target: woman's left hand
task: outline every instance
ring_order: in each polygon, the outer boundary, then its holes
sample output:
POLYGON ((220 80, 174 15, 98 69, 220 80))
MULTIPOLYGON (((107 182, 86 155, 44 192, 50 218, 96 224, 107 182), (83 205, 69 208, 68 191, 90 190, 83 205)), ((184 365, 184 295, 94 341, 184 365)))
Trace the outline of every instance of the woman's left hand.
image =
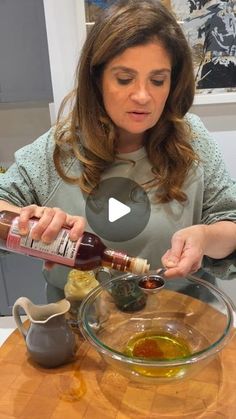
POLYGON ((162 260, 162 264, 166 269, 165 273, 165 277, 172 278, 180 276, 182 277, 188 274, 196 272, 201 266, 202 260, 204 255, 206 239, 206 233, 204 225, 197 225, 182 229, 176 232, 172 237, 171 244, 171 248, 163 255, 162 260))

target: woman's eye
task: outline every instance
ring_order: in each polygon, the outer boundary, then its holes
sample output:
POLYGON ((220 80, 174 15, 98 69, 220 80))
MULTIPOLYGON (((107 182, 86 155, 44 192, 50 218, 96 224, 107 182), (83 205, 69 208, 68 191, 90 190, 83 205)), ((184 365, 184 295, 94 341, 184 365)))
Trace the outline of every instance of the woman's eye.
POLYGON ((162 86, 164 84, 164 80, 161 80, 153 79, 152 82, 155 86, 162 86))
POLYGON ((117 78, 118 83, 122 85, 126 85, 130 83, 132 80, 131 78, 117 78))

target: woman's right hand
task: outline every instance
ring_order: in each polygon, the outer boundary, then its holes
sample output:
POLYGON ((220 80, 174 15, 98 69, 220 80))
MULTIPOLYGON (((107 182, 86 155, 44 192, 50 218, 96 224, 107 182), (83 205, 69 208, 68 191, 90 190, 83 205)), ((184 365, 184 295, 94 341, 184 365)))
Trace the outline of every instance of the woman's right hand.
POLYGON ((56 207, 52 208, 48 207, 41 207, 33 204, 25 207, 21 208, 19 216, 19 231, 21 235, 26 235, 29 230, 29 219, 34 217, 39 219, 37 225, 33 227, 31 234, 33 240, 40 240, 46 243, 50 243, 55 240, 58 234, 62 227, 66 227, 70 229, 69 237, 73 241, 77 241, 81 236, 83 234, 86 222, 84 217, 76 216, 71 215, 56 207))

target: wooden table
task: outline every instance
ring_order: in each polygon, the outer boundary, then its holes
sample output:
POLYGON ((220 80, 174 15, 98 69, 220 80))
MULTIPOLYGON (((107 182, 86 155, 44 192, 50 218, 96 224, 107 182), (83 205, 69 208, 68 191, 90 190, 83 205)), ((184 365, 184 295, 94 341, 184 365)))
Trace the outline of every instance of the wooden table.
POLYGON ((236 419, 236 337, 233 338, 226 348, 203 371, 193 378, 164 385, 147 386, 131 382, 106 366, 104 362, 91 346, 83 340, 79 340, 78 360, 75 362, 56 369, 45 369, 33 364, 28 357, 24 340, 16 329, 0 349, 0 419, 11 419, 15 418, 28 419, 77 419, 81 418, 92 419, 156 418, 161 419, 211 419, 236 419))

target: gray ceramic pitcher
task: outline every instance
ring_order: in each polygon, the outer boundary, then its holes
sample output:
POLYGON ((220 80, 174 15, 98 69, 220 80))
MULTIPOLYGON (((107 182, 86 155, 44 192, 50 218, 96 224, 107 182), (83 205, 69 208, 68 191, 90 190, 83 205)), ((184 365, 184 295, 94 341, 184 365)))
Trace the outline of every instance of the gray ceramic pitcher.
POLYGON ((45 367, 56 367, 71 361, 73 360, 76 350, 76 345, 75 336, 69 326, 65 317, 65 314, 70 310, 70 302, 64 299, 57 302, 44 305, 35 305, 27 297, 20 297, 15 301, 13 308, 13 314, 16 324, 26 343, 27 349, 32 359, 39 364, 45 367), (20 313, 21 308, 24 310, 30 321, 29 329, 25 328, 21 320, 20 313))

